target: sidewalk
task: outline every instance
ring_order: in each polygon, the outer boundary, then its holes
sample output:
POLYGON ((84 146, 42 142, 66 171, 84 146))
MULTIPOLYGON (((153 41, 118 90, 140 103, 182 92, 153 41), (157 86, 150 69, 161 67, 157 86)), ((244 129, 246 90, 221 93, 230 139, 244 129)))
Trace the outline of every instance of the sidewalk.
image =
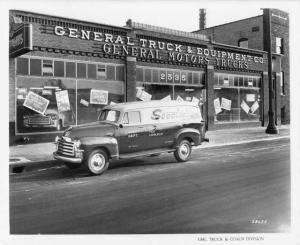
MULTIPOLYGON (((9 154, 10 158, 9 161, 10 169, 13 173, 17 169, 17 171, 23 171, 26 166, 32 168, 44 166, 45 167, 58 165, 59 163, 53 159, 52 154, 55 150, 55 146, 54 143, 37 143, 35 144, 30 144, 11 146, 9 148, 9 154)), ((199 146, 199 148, 203 148, 220 146, 225 145, 239 144, 248 142, 252 142, 264 140, 271 140, 284 137, 289 137, 290 133, 290 129, 289 125, 283 125, 279 127, 279 134, 275 135, 265 134, 265 127, 253 128, 229 129, 212 131, 208 131, 206 135, 210 142, 199 146)))

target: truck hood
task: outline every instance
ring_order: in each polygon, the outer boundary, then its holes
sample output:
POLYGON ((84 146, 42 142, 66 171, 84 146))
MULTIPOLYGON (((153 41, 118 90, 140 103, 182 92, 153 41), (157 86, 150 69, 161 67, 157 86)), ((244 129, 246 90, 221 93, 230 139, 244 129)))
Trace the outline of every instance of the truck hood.
POLYGON ((86 137, 98 137, 105 136, 109 133, 110 133, 114 134, 116 127, 115 125, 109 123, 101 122, 92 122, 94 123, 80 124, 82 125, 73 126, 66 130, 64 134, 64 135, 73 139, 78 139, 86 137))

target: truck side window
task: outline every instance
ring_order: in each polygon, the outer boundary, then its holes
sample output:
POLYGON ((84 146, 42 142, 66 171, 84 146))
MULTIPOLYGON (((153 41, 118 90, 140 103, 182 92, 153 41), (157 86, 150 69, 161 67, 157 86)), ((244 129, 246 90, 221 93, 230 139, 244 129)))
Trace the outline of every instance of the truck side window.
POLYGON ((129 124, 128 113, 126 112, 123 118, 123 124, 129 124))
POLYGON ((140 112, 138 111, 128 111, 130 112, 126 112, 123 119, 123 124, 137 124, 141 123, 141 119, 140 112))

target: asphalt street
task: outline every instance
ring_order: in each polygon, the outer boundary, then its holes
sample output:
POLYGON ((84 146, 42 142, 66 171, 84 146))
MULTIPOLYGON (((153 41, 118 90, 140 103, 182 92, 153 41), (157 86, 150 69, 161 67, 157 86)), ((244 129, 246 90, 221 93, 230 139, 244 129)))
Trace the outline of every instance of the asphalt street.
POLYGON ((10 234, 147 234, 170 233, 259 233, 288 232, 290 228, 290 141, 286 139, 281 139, 236 145, 207 148, 194 150, 191 160, 185 163, 177 163, 171 153, 157 157, 149 157, 110 163, 110 168, 101 176, 89 176, 83 169, 71 170, 63 166, 57 166, 47 169, 10 175, 10 234))

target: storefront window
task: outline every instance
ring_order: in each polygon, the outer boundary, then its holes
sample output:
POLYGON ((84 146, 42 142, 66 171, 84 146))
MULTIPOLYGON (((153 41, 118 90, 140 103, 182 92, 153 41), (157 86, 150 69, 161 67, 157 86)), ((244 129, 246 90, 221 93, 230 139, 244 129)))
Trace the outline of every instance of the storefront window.
POLYGON ((115 80, 115 66, 109 65, 107 65, 107 79, 110 80, 115 80))
POLYGON ((30 61, 30 75, 39 76, 41 76, 41 59, 35 59, 31 58, 30 61))
POLYGON ((59 77, 64 77, 64 62, 62 61, 54 61, 54 76, 59 77))
MULTIPOLYGON (((137 90, 141 90, 146 92, 147 93, 151 96, 151 100, 160 100, 166 97, 168 97, 171 99, 173 99, 173 89, 171 85, 161 84, 148 84, 137 83, 137 90)), ((137 100, 143 100, 140 96, 140 99, 138 96, 137 100)))
POLYGON ((205 99, 204 96, 205 73, 202 71, 196 71, 167 69, 142 67, 137 67, 137 86, 136 90, 137 94, 137 100, 181 100, 194 102, 203 107, 203 103, 205 99))
POLYGON ((29 71, 29 60, 26 58, 21 58, 17 59, 17 74, 20 75, 28 75, 29 71))
POLYGON ((86 64, 84 63, 77 63, 77 77, 80 78, 86 78, 86 64))
POLYGON ((94 122, 97 118, 101 109, 108 104, 124 102, 124 65, 86 62, 71 62, 66 60, 46 59, 36 57, 32 58, 21 57, 16 59, 16 68, 17 72, 16 83, 16 121, 17 133, 37 133, 61 131, 72 125, 90 122, 94 122))
POLYGON ((77 124, 80 124, 90 122, 94 122, 97 118, 102 108, 107 105, 111 103, 120 103, 124 101, 124 83, 116 81, 109 81, 101 80, 103 81, 95 80, 78 80, 77 83, 77 124))
POLYGON ((232 74, 218 73, 214 73, 214 95, 215 123, 241 122, 254 121, 260 121, 260 82, 261 78, 258 76, 252 76, 232 74))
POLYGON ((88 78, 91 79, 96 79, 97 75, 96 77, 96 64, 88 64, 88 78))
POLYGON ((31 133, 38 132, 55 131, 64 129, 71 125, 75 124, 75 91, 76 85, 75 80, 52 79, 29 77, 17 77, 17 86, 16 90, 17 96, 17 103, 16 107, 17 115, 16 121, 18 132, 23 133, 29 132, 31 133))
POLYGON ((72 62, 66 62, 66 77, 73 78, 77 77, 76 76, 76 63, 72 62))

